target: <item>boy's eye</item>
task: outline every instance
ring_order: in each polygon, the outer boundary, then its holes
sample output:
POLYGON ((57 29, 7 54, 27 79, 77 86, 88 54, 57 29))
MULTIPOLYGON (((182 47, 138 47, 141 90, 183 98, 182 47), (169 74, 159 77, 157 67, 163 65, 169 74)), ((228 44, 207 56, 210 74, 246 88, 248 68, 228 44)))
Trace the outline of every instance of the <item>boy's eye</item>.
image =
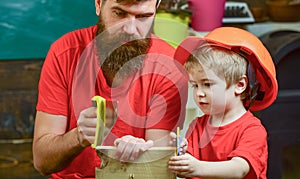
POLYGON ((191 87, 194 88, 198 88, 198 85, 194 83, 191 83, 191 87))
POLYGON ((206 82, 208 83, 203 83, 203 86, 208 87, 212 86, 211 85, 211 83, 210 83, 206 82))

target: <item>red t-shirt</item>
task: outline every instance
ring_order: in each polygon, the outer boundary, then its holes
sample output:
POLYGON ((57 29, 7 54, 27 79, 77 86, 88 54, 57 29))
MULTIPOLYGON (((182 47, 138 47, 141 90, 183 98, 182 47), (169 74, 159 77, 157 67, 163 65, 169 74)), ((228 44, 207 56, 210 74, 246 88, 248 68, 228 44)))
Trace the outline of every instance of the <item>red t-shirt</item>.
POLYGON ((203 161, 224 161, 229 160, 234 157, 241 157, 248 161, 250 167, 250 171, 243 179, 266 179, 267 161, 268 156, 267 143, 267 134, 259 119, 256 118, 252 113, 248 111, 242 117, 230 124, 220 127, 214 127, 209 124, 209 116, 205 115, 196 119, 192 122, 186 135, 188 142, 188 147, 187 152, 194 156, 196 158, 203 161))
MULTIPOLYGON (((96 34, 97 26, 93 26, 88 28, 77 30, 69 33, 65 35, 52 44, 45 61, 42 70, 39 85, 39 92, 38 101, 36 109, 47 113, 68 116, 67 132, 77 126, 77 121, 80 111, 92 105, 91 98, 95 95, 100 95, 108 100, 118 101, 118 113, 119 117, 111 133, 106 139, 105 145, 113 145, 114 138, 130 135, 141 138, 145 138, 145 129, 158 129, 173 130, 178 126, 182 126, 185 114, 185 108, 187 97, 187 78, 183 73, 181 65, 173 60, 174 48, 165 42, 152 35, 152 44, 145 59, 143 68, 132 75, 120 86, 115 88, 108 87, 100 66, 97 53, 95 49, 94 41, 96 34)), ((59 172, 52 174, 52 178, 74 178, 95 177, 95 167, 99 167, 101 162, 94 149, 87 147, 71 163, 71 164, 59 172)))

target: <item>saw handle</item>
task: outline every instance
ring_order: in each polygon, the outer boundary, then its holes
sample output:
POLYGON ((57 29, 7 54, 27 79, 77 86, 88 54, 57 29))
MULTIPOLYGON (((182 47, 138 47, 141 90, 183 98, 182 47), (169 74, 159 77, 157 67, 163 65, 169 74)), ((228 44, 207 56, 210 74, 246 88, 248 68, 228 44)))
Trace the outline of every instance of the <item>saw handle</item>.
POLYGON ((103 97, 99 96, 94 96, 92 99, 93 106, 97 108, 97 119, 96 130, 94 143, 90 146, 92 146, 92 148, 96 148, 96 146, 100 146, 102 143, 104 138, 104 134, 106 126, 106 101, 103 97))

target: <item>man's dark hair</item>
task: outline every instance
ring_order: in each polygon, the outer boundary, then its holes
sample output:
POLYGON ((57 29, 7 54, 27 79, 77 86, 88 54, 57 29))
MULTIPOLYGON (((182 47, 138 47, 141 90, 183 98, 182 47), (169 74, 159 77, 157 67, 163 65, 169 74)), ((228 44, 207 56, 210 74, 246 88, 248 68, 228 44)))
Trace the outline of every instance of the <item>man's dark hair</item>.
MULTIPOLYGON (((148 1, 146 0, 116 0, 117 3, 127 4, 125 5, 130 4, 136 4, 142 1, 148 1)), ((158 7, 158 5, 160 1, 161 0, 156 0, 156 7, 158 7)), ((106 0, 101 1, 104 2, 108 0, 106 0)))

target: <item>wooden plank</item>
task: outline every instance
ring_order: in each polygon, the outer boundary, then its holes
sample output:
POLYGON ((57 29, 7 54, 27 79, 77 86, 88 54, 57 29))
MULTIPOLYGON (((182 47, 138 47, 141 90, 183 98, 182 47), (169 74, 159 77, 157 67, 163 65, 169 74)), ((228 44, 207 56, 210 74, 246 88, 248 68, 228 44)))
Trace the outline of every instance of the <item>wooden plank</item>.
POLYGON ((99 179, 113 178, 124 179, 132 178, 137 179, 155 179, 159 178, 168 179, 175 179, 176 175, 170 172, 167 167, 168 163, 170 157, 175 155, 176 149, 175 147, 153 147, 148 150, 140 155, 137 159, 131 162, 123 163, 116 159, 115 156, 116 148, 109 146, 98 146, 96 149, 98 154, 101 158, 103 160, 103 164, 100 168, 96 168, 96 178, 99 179))

